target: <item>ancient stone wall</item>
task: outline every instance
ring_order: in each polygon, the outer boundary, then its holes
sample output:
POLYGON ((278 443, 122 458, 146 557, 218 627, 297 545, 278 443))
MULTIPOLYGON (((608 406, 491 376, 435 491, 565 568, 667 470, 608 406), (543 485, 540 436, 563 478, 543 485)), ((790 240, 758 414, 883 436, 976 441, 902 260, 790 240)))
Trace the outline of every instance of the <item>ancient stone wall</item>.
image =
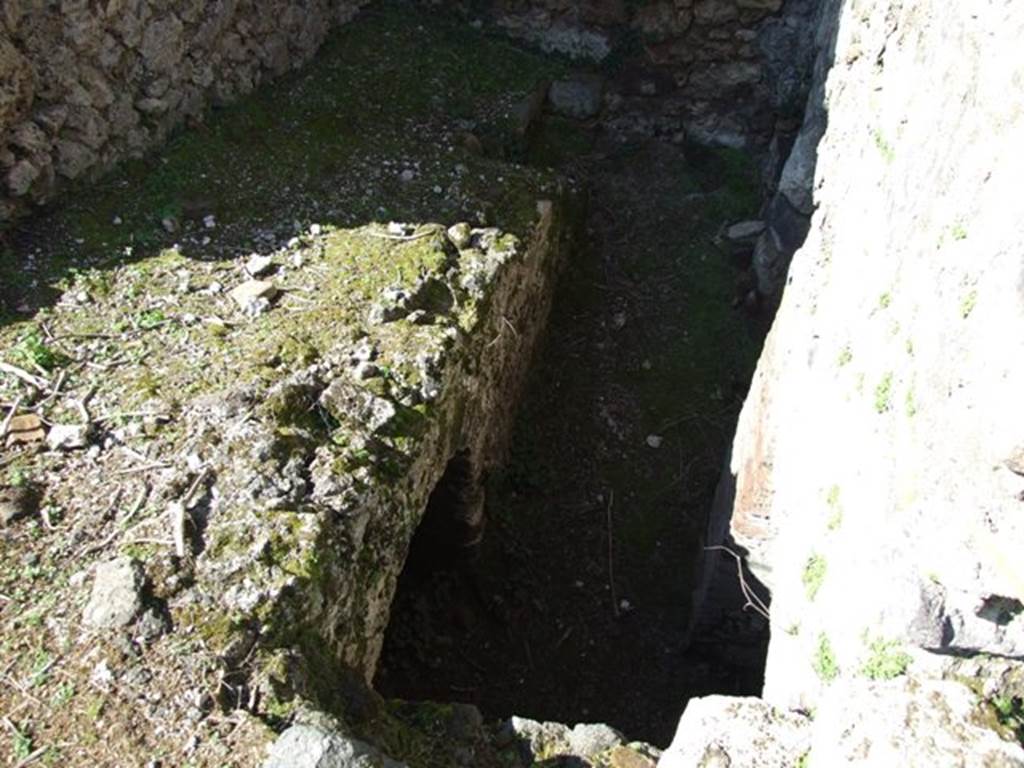
POLYGON ((813 22, 820 0, 661 0, 637 2, 622 0, 589 0, 580 4, 559 0, 494 0, 493 9, 501 26, 514 35, 535 42, 545 49, 578 58, 611 62, 611 69, 621 69, 641 95, 664 97, 670 102, 667 111, 677 113, 688 136, 699 141, 736 146, 766 145, 779 130, 788 135, 799 124, 806 98, 814 55, 813 22), (643 76, 655 71, 662 77, 643 76))
POLYGON ((66 182, 95 174, 164 140, 169 131, 189 117, 200 117, 204 108, 252 90, 259 82, 305 63, 315 53, 333 23, 348 21, 366 0, 100 0, 4 0, 0 14, 0 223, 28 204, 46 201, 66 182))
POLYGON ((811 765, 1024 765, 1019 745, 994 737, 1001 720, 985 713, 995 702, 1020 700, 1024 653, 1024 587, 1015 555, 1024 547, 1024 412, 1017 404, 1024 389, 1024 203, 1017 190, 1024 160, 1017 147, 1024 124, 1019 85, 1024 79, 1018 41, 1024 32, 1024 9, 1009 2, 970 6, 922 0, 832 0, 834 51, 807 118, 808 144, 779 188, 792 206, 811 213, 808 237, 791 261, 766 274, 777 279, 783 297, 739 422, 723 493, 735 487, 729 542, 746 552, 753 573, 772 590, 771 633, 763 700, 707 699, 691 703, 664 768, 719 758, 746 765, 744 740, 761 751, 774 739, 780 755, 757 765, 788 765, 807 748, 811 765), (814 720, 789 725, 773 721, 780 710, 814 712, 814 720))

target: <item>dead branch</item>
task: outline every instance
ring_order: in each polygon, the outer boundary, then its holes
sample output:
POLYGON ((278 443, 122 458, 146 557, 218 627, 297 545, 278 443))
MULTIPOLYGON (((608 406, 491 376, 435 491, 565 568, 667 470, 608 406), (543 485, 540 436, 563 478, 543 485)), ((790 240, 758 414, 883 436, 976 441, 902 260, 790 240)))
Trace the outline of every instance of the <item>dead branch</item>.
POLYGON ((6 436, 10 424, 17 412, 22 402, 22 397, 20 396, 16 398, 3 422, 0 426, 0 438, 6 436))
POLYGON ((209 473, 209 467, 203 467, 183 496, 179 499, 170 503, 168 507, 168 513, 171 519, 173 538, 177 558, 184 558, 187 552, 185 526, 190 520, 187 510, 192 498, 209 473))
POLYGON ((40 390, 46 391, 48 388, 48 382, 44 379, 16 366, 0 361, 0 372, 6 373, 40 390))
POLYGON ((610 490, 608 503, 606 509, 607 538, 608 544, 608 566, 609 582, 613 614, 615 618, 619 618, 619 608, 615 584, 614 573, 614 543, 612 511, 614 498, 614 490, 610 490))
POLYGON ((737 566, 737 574, 742 593, 746 601, 743 609, 751 608, 767 620, 770 620, 770 614, 767 606, 753 591, 747 583, 743 574, 743 562, 741 556, 729 548, 721 545, 704 547, 704 551, 712 551, 716 550, 723 551, 730 555, 735 559, 737 566))

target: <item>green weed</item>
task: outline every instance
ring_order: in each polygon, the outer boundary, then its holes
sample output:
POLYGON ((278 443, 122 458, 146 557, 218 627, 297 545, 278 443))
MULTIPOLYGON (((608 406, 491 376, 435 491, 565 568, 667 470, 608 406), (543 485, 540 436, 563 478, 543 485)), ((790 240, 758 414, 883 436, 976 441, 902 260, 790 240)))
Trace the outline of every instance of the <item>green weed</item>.
POLYGON ((889 371, 883 377, 875 389, 874 406, 877 413, 882 414, 891 409, 892 382, 893 374, 889 371))
POLYGON ((870 644, 870 656, 861 669, 862 674, 872 680, 889 680, 904 674, 911 660, 910 656, 902 651, 899 641, 887 641, 879 637, 870 644))
POLYGON ((977 290, 972 290, 967 294, 965 295, 961 302, 960 309, 960 314, 962 319, 967 319, 973 311, 977 302, 977 290))
POLYGON ((13 725, 12 742, 12 749, 15 762, 18 763, 28 758, 34 750, 32 735, 25 729, 13 725))
POLYGON ((1024 702, 1020 697, 1000 696, 991 700, 992 705, 996 712, 996 716, 1000 724, 1011 731, 1019 742, 1024 746, 1024 702))
POLYGON ((913 418, 917 412, 917 407, 915 399, 915 393, 912 386, 907 392, 905 398, 905 411, 907 416, 913 418))
POLYGON ((812 663, 812 667, 818 676, 822 681, 827 683, 833 681, 838 675, 840 671, 835 654, 827 635, 823 633, 819 635, 818 645, 812 663))
POLYGON ((21 337, 11 351, 12 356, 17 362, 50 371, 67 364, 70 360, 67 356, 49 346, 43 339, 38 330, 33 329, 21 337))
POLYGON ((815 553, 811 555, 806 564, 803 573, 802 580, 808 600, 813 601, 821 587, 827 570, 827 564, 825 558, 815 553))
POLYGON ((873 130, 873 137, 875 145, 882 156, 886 163, 891 163, 895 158, 895 152, 893 148, 879 129, 873 130))

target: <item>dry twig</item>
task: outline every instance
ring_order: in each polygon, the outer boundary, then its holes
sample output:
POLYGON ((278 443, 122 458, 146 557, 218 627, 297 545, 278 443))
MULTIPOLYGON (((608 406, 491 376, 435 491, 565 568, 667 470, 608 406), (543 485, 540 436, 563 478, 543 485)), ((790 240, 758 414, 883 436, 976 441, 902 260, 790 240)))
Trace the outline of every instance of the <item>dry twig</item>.
POLYGON ((6 436, 10 424, 17 412, 22 402, 22 397, 20 396, 16 398, 3 422, 0 426, 0 438, 6 436))
POLYGON ((770 614, 767 606, 753 591, 747 583, 743 574, 743 565, 742 558, 735 552, 729 548, 721 545, 704 547, 705 551, 712 551, 716 550, 723 551, 730 555, 735 559, 737 566, 737 573, 742 593, 746 601, 745 605, 743 606, 744 610, 749 607, 754 610, 767 620, 770 620, 770 614))
POLYGON ((394 235, 386 233, 376 232, 367 232, 371 236, 386 240, 401 241, 412 241, 438 234, 437 229, 422 233, 411 235, 394 235))
POLYGON ((49 751, 50 747, 47 745, 38 748, 28 755, 14 766, 17 768, 24 768, 35 762, 45 755, 49 751))
POLYGON ((187 552, 185 529, 186 522, 190 520, 187 510, 192 498, 209 473, 209 467, 203 467, 183 496, 179 499, 172 502, 168 505, 168 512, 171 522, 175 552, 178 558, 184 558, 187 552))
POLYGON ((170 518, 176 557, 180 558, 184 558, 186 554, 185 525, 187 515, 185 504, 179 500, 175 500, 168 505, 168 514, 170 518))
POLYGON ((614 543, 612 510, 614 498, 614 490, 609 491, 609 498, 606 510, 607 530, 608 552, 608 572, 613 614, 617 619, 619 616, 619 608, 614 577, 614 543))
POLYGON ((48 389, 48 382, 44 379, 16 366, 0 361, 0 372, 6 373, 36 388, 44 391, 48 389))

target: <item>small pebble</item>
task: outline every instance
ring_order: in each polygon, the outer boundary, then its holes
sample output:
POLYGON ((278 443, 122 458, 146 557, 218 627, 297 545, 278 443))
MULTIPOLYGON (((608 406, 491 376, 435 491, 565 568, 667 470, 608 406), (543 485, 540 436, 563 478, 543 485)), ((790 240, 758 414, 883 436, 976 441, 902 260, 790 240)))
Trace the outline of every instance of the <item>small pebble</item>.
POLYGON ((52 450, 68 450, 86 447, 88 441, 89 425, 81 424, 56 424, 51 427, 46 439, 48 447, 52 450))
POLYGON ((468 248, 472 240, 472 233, 469 224, 461 222, 454 225, 447 230, 448 237, 455 246, 461 250, 468 248))
POLYGON ((245 268, 249 275, 257 277, 267 273, 273 268, 273 262, 271 257, 258 254, 252 254, 246 264, 245 268))

